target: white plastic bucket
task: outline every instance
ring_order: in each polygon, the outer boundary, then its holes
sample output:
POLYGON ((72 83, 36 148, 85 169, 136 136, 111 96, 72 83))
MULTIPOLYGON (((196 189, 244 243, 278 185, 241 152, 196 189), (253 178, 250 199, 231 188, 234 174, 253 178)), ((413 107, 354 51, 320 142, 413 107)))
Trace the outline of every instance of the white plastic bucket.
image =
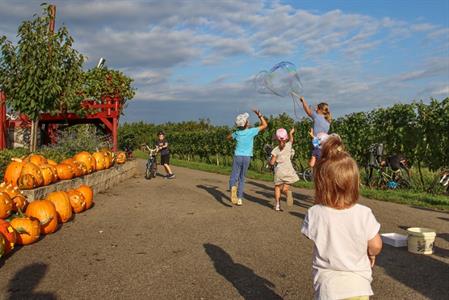
POLYGON ((408 235, 408 251, 412 253, 429 255, 433 253, 433 247, 436 235, 435 230, 428 228, 411 227, 407 229, 408 235))

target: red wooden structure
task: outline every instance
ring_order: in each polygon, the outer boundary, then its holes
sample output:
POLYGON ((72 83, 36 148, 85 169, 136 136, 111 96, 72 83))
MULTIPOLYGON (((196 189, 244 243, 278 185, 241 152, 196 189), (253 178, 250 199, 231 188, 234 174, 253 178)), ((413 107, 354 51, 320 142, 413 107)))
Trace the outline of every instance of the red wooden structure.
MULTIPOLYGON (((122 107, 122 102, 120 97, 102 97, 101 103, 91 100, 84 100, 81 105, 88 113, 82 117, 72 113, 68 113, 53 115, 46 113, 42 113, 39 118, 39 128, 43 128, 45 133, 44 138, 44 144, 57 143, 57 138, 56 131, 60 125, 69 126, 79 124, 94 124, 101 128, 112 137, 113 151, 117 151, 118 147, 118 125, 122 107)), ((7 135, 9 127, 31 127, 31 120, 25 115, 21 115, 15 120, 7 119, 6 95, 0 90, 0 150, 7 148, 7 135)), ((50 13, 49 31, 53 34, 55 26, 56 10, 56 5, 49 5, 50 13)))
MULTIPOLYGON (((59 126, 68 126, 80 124, 94 124, 103 129, 106 133, 110 135, 112 139, 113 151, 117 151, 118 147, 118 125, 122 107, 121 102, 121 98, 117 97, 104 97, 100 103, 93 100, 84 100, 81 105, 86 110, 87 114, 83 117, 73 113, 62 113, 54 115, 47 113, 42 113, 39 118, 39 128, 43 128, 44 134, 44 144, 53 144, 57 142, 57 137, 56 132, 59 126)), ((6 98, 3 92, 0 91, 0 149, 6 149, 7 132, 10 127, 31 127, 31 120, 25 115, 21 115, 15 120, 8 119, 6 113, 6 98)))

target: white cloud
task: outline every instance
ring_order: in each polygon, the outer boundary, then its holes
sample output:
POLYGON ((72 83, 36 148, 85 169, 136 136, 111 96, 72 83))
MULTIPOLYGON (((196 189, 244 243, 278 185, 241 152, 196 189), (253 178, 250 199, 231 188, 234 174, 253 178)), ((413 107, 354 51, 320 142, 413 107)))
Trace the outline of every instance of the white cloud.
MULTIPOLYGON (((300 53, 308 66, 300 69, 305 95, 315 101, 327 100, 342 110, 361 106, 365 109, 410 97, 432 95, 444 95, 449 84, 447 76, 449 65, 448 54, 449 28, 422 22, 416 23, 402 21, 387 17, 381 18, 335 10, 322 13, 297 9, 281 2, 251 1, 127 1, 85 0, 69 1, 57 0, 57 23, 65 22, 76 41, 75 46, 89 57, 91 66, 100 57, 105 57, 109 66, 119 68, 134 77, 138 90, 136 98, 145 101, 182 101, 194 103, 226 103, 261 104, 268 110, 290 109, 290 103, 281 99, 256 94, 249 81, 232 82, 233 74, 215 72, 208 84, 193 84, 189 76, 178 76, 178 69, 201 68, 225 67, 228 62, 237 57, 242 60, 260 60, 261 64, 284 57, 294 57, 300 53), (422 48, 425 52, 417 63, 387 74, 376 74, 368 75, 374 62, 364 57, 369 51, 382 49, 382 55, 389 56, 388 48, 408 38, 417 36, 423 39, 422 48), (426 87, 413 87, 417 80, 439 79, 439 84, 426 87)), ((22 1, 0 1, 0 30, 14 40, 14 33, 20 21, 39 11, 38 2, 22 1)), ((381 61, 377 56, 369 59, 381 61)))

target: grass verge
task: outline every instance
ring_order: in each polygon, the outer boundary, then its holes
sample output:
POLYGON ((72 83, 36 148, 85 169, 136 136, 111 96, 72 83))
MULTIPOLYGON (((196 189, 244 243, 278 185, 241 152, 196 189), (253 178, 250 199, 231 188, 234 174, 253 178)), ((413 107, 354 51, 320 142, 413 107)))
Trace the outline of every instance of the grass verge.
MULTIPOLYGON (((367 198, 390 202, 393 202, 413 206, 429 208, 439 210, 449 211, 449 197, 442 195, 434 195, 426 193, 403 190, 379 190, 362 187, 361 191, 361 195, 367 198)), ((201 162, 188 161, 176 159, 171 159, 171 163, 176 166, 220 174, 227 175, 231 173, 231 166, 218 166, 201 162)), ((273 179, 271 173, 262 173, 252 170, 248 170, 247 178, 265 181, 272 181, 273 179)), ((313 183, 309 182, 299 181, 293 185, 300 188, 313 189, 313 183)), ((136 150, 135 156, 141 158, 147 159, 147 154, 136 150)))

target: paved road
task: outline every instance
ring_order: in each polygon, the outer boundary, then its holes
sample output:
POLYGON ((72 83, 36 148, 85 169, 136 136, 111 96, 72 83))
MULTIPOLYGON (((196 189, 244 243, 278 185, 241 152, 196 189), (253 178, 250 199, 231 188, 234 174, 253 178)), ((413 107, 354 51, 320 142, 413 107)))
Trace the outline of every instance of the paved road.
MULTIPOLYGON (((272 210, 272 183, 248 180, 246 199, 242 207, 231 207, 226 190, 227 177, 198 171, 176 168, 177 180, 158 179, 147 181, 140 176, 131 179, 104 193, 96 195, 94 208, 77 216, 73 222, 64 225, 57 233, 47 236, 36 244, 18 249, 12 256, 0 262, 0 299, 46 299, 173 299, 312 299, 311 274, 312 243, 300 234, 299 229, 307 209, 312 204, 311 190, 294 189, 295 206, 278 214, 272 210)), ((405 250, 386 246, 374 270, 374 299, 449 299, 449 214, 408 207, 408 206, 362 199, 362 203, 371 207, 381 224, 383 232, 403 232, 403 228, 411 226, 424 226, 436 228, 439 233, 436 243, 436 253, 431 256, 412 255, 405 250)))

